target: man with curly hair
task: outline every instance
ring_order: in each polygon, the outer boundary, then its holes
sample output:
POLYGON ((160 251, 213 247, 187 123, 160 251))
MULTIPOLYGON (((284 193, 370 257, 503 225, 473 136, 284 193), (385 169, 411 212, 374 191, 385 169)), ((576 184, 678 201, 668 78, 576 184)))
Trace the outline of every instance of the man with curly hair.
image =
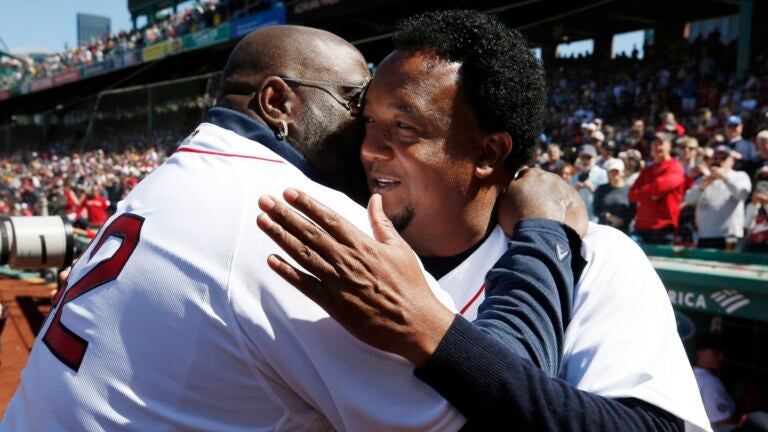
MULTIPOLYGON (((449 11, 421 14, 400 24, 394 35, 395 49, 380 65, 367 93, 363 114, 367 127, 360 155, 374 196, 368 207, 380 244, 350 241, 360 234, 305 194, 292 191, 286 195, 289 203, 328 230, 308 238, 312 229, 300 219, 283 217, 279 224, 300 241, 280 243, 313 277, 275 258, 269 263, 278 273, 317 302, 361 340, 406 357, 417 367, 416 373, 457 407, 475 427, 498 428, 502 425, 529 430, 709 430, 693 375, 676 330, 674 315, 663 285, 640 248, 616 229, 590 224, 581 253, 583 273, 573 293, 519 288, 525 278, 545 278, 546 269, 520 269, 495 221, 496 212, 515 215, 552 199, 547 196, 514 208, 495 204, 512 175, 530 159, 542 121, 544 98, 544 73, 521 35, 494 19, 476 12, 449 11), (423 285, 415 282, 405 287, 390 286, 384 274, 405 268, 389 257, 409 256, 404 238, 452 297, 464 316, 456 315, 436 302, 423 285), (563 354, 552 362, 529 351, 525 335, 535 335, 545 340, 546 352, 563 354), (334 269, 348 261, 357 264, 353 282, 334 269), (497 318, 489 325, 472 326, 465 318, 497 318), (307 244, 318 253, 306 253, 307 244)), ((543 231, 553 227, 523 219, 513 228, 516 233, 543 231)), ((568 254, 556 240, 544 254, 563 260, 568 254)), ((271 224, 261 225, 269 233, 271 224)))

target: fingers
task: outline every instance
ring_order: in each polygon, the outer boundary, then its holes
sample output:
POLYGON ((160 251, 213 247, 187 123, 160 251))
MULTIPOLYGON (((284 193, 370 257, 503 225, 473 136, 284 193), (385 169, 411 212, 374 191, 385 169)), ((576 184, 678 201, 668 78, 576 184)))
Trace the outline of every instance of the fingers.
POLYGON ((286 202, 313 221, 339 242, 346 245, 352 245, 355 240, 365 235, 340 215, 305 193, 293 188, 289 188, 285 190, 283 195, 286 202))
POLYGON ((266 234, 282 249, 301 266, 320 278, 333 277, 336 273, 333 268, 326 259, 317 252, 315 248, 308 244, 303 242, 270 217, 268 213, 262 213, 257 218, 257 224, 262 231, 266 234))
POLYGON ((402 242, 402 239, 387 216, 385 214, 383 208, 381 195, 377 194, 373 194, 370 199, 368 205, 368 214, 374 237, 379 242, 387 244, 398 244, 402 242))
POLYGON ((267 263, 271 269, 286 281, 312 300, 325 310, 330 313, 329 309, 332 305, 327 288, 315 277, 296 268, 277 255, 269 255, 267 263))
POLYGON ((338 242, 319 227, 308 220, 302 215, 284 203, 270 196, 262 196, 258 202, 259 206, 268 216, 270 220, 265 220, 260 215, 256 222, 261 221, 265 226, 258 225, 271 236, 275 235, 285 242, 290 251, 281 245, 286 252, 297 252, 308 256, 310 250, 328 260, 335 256, 334 247, 338 246, 338 242), (278 227, 267 226, 268 221, 278 225, 278 227), (291 242, 288 236, 295 238, 296 242, 291 242), (265 228, 271 229, 271 234, 265 228))

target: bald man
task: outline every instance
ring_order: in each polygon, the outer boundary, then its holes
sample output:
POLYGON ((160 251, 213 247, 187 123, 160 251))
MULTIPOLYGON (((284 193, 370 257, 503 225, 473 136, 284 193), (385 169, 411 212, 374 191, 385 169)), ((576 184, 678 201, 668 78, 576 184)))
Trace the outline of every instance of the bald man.
POLYGON ((210 111, 209 120, 196 128, 171 158, 134 189, 73 268, 67 288, 41 330, 0 430, 61 430, 204 430, 208 431, 275 430, 441 430, 458 430, 466 420, 433 390, 414 376, 409 362, 360 343, 306 297, 290 287, 263 264, 279 249, 256 226, 258 196, 279 193, 288 186, 297 186, 312 193, 363 228, 368 226, 365 210, 345 195, 326 187, 352 175, 342 156, 357 158, 357 152, 347 150, 355 141, 352 117, 355 99, 369 78, 365 60, 352 45, 327 32, 285 25, 259 30, 240 42, 228 61, 218 105, 210 111))

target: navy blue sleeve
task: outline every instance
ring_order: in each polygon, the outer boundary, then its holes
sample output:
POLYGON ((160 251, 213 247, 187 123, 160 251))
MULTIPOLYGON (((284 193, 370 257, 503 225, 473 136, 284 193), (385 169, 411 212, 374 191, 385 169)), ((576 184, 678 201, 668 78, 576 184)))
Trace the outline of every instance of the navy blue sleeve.
POLYGON ((511 351, 503 344, 458 315, 428 363, 415 371, 416 376, 434 388, 465 416, 468 422, 463 430, 492 430, 507 429, 549 431, 683 431, 684 425, 681 420, 659 408, 636 399, 609 399, 576 389, 564 381, 551 377, 511 351))
POLYGON ((570 318, 574 283, 579 278, 585 263, 579 252, 581 243, 577 235, 567 227, 551 221, 523 220, 517 226, 508 251, 488 274, 486 283, 487 297, 481 306, 474 325, 457 315, 433 356, 422 368, 416 369, 415 374, 445 397, 468 419, 467 430, 495 430, 499 428, 546 431, 682 431, 684 426, 682 421, 666 411, 637 399, 609 399, 579 390, 554 376, 559 368, 565 329, 570 318))
POLYGON ((574 285, 586 263, 580 254, 581 240, 577 233, 565 225, 550 220, 534 219, 524 219, 517 223, 508 251, 498 261, 486 276, 486 298, 480 306, 474 324, 506 346, 520 357, 528 360, 550 376, 557 376, 563 350, 564 332, 570 318, 574 285))

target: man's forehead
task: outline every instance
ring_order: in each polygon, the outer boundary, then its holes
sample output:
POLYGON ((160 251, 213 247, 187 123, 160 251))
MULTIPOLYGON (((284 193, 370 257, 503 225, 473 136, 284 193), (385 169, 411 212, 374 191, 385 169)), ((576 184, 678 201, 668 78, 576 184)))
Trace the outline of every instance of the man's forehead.
POLYGON ((371 93, 379 91, 390 93, 399 100, 398 109, 410 113, 438 108, 450 108, 450 104, 456 95, 459 76, 460 63, 445 61, 435 56, 420 52, 408 52, 398 50, 389 55, 380 65, 376 77, 371 86, 371 93))
POLYGON ((306 41, 303 51, 308 51, 315 54, 296 58, 290 68, 290 74, 298 75, 305 79, 324 80, 348 83, 361 84, 370 76, 364 57, 353 47, 334 40, 327 40, 321 38, 306 41))

